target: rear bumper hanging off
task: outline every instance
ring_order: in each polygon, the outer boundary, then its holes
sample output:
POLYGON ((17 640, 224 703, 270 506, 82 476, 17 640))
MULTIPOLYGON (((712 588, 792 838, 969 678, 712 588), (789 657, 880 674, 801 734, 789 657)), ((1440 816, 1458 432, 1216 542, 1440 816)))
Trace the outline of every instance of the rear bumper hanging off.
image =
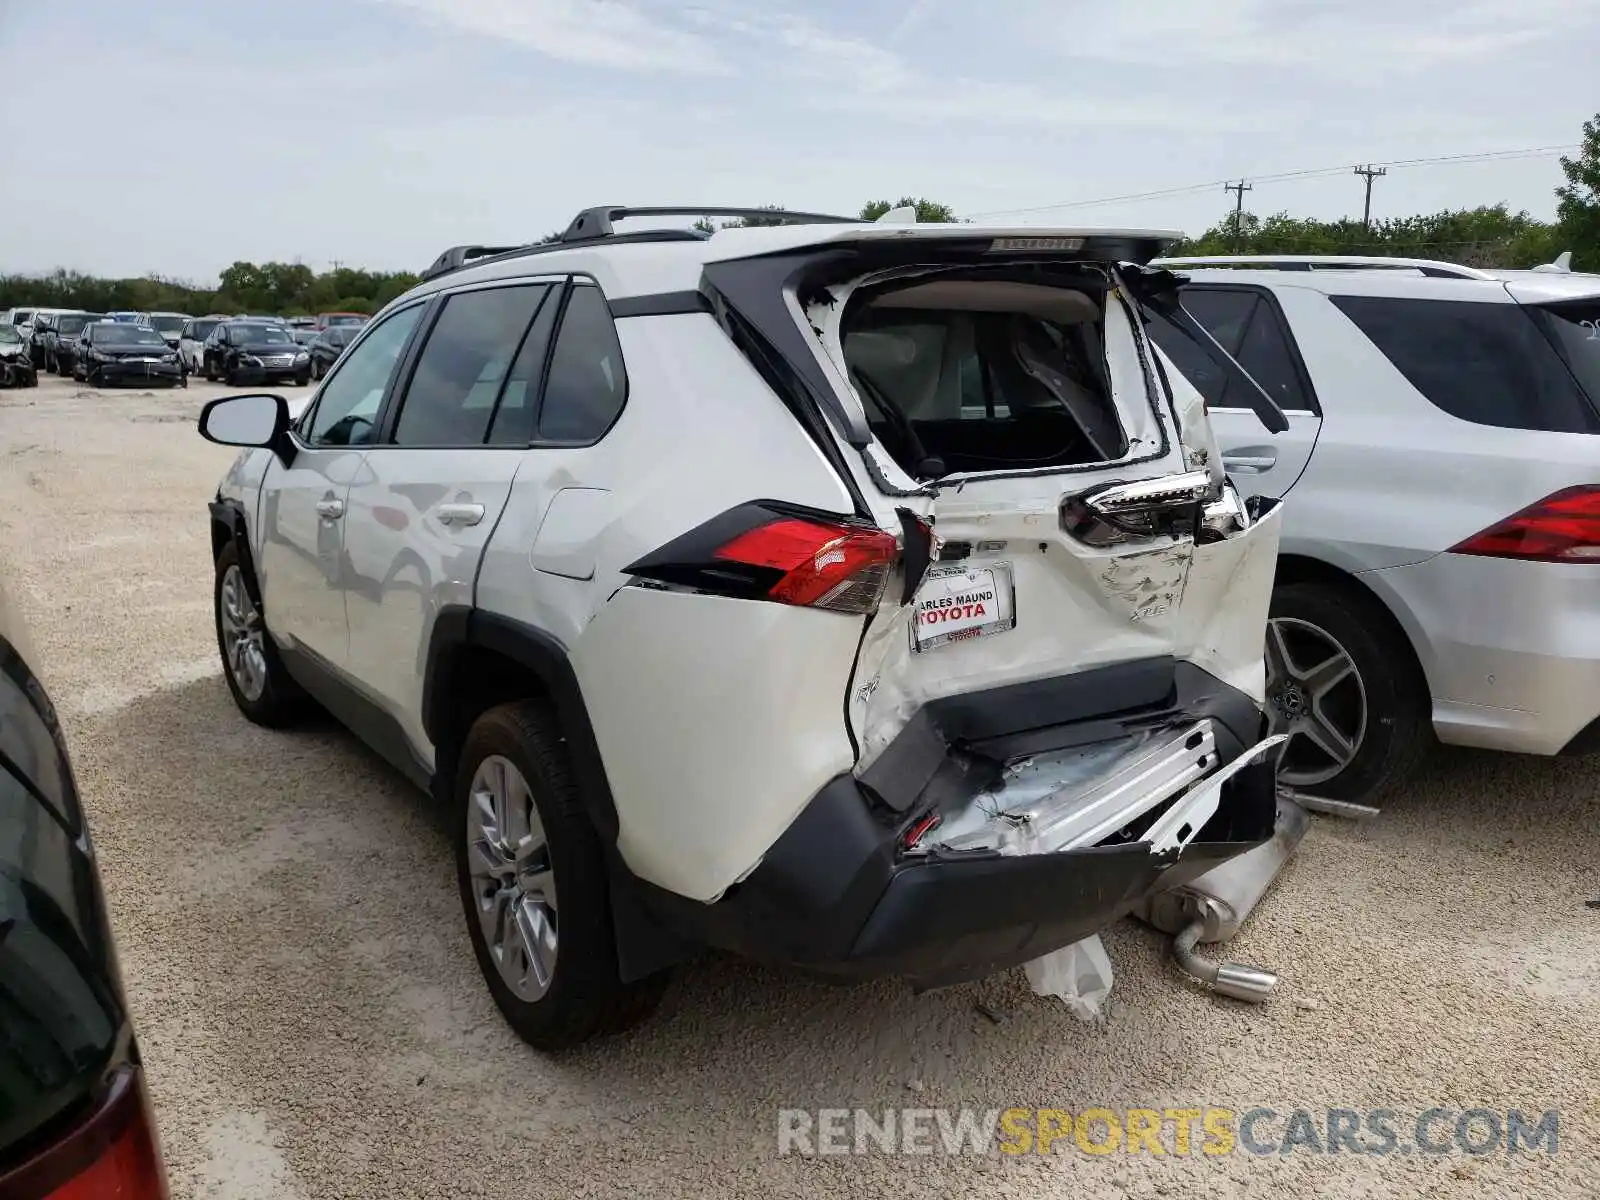
MULTIPOLYGON (((1042 853, 1005 849, 905 851, 906 834, 926 808, 919 802, 895 811, 853 776, 839 776, 818 793, 750 875, 713 904, 702 904, 644 885, 646 897, 659 918, 681 935, 759 959, 788 963, 849 980, 897 975, 925 988, 983 977, 1092 935, 1129 913, 1152 892, 1179 886, 1272 837, 1276 812, 1275 775, 1278 745, 1261 743, 1265 720, 1249 699, 1188 664, 1159 660, 1105 670, 1128 673, 1137 691, 1164 677, 1158 700, 993 740, 995 744, 1087 741, 1205 723, 1214 739, 1213 767, 1182 796, 1153 807, 1129 795, 1124 809, 1141 830, 1135 838, 1115 836, 1125 824, 1106 811, 1042 853), (1171 836, 1187 803, 1201 828, 1171 836), (1209 781, 1226 775, 1209 802, 1196 798, 1209 781)), ((919 794, 950 786, 949 772, 885 752, 923 782, 919 794)), ((906 734, 930 746, 928 722, 906 734)), ((962 755, 941 741, 939 754, 953 763, 962 755)), ((1005 697, 990 695, 986 711, 1004 710, 1005 697)), ((1039 700, 1039 683, 1026 685, 1039 700)))

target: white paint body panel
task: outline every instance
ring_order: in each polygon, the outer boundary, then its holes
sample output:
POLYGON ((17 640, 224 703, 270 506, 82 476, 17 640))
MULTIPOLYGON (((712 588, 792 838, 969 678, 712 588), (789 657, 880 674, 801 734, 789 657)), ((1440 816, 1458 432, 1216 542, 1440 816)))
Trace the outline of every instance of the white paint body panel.
POLYGON ((613 492, 603 488, 567 487, 554 493, 531 550, 531 563, 537 571, 585 582, 593 578, 596 566, 594 541, 610 520, 613 506, 613 492))
POLYGON ((471 606, 479 562, 528 453, 514 449, 459 449, 442 452, 379 445, 369 449, 349 493, 346 512, 345 595, 350 630, 348 670, 399 722, 419 759, 431 768, 434 755, 422 725, 422 694, 428 653, 438 612, 448 606, 471 606), (475 526, 441 522, 441 505, 483 505, 484 515, 475 526))
POLYGON ((690 898, 710 902, 751 869, 825 782, 851 769, 854 757, 842 716, 843 684, 848 680, 860 636, 861 618, 780 605, 628 587, 607 603, 576 648, 574 659, 621 818, 619 849, 635 874, 690 898))
POLYGON ((342 668, 348 664, 349 627, 345 609, 344 567, 345 525, 342 519, 331 519, 319 513, 316 506, 323 501, 345 502, 365 454, 358 448, 309 448, 300 450, 289 468, 274 456, 269 458, 261 487, 259 520, 261 535, 255 560, 268 628, 274 636, 305 647, 330 664, 342 668))

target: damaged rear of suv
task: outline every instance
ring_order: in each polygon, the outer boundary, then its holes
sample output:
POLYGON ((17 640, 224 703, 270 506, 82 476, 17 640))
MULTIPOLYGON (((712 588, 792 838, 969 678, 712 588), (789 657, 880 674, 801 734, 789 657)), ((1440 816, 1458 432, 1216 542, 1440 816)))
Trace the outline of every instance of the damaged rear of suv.
POLYGON ((1158 356, 1144 330, 1152 317, 1174 324, 1258 397, 1263 423, 1281 429, 1282 413, 1176 304, 1177 278, 1142 266, 1177 236, 1161 232, 1009 229, 816 218, 770 227, 616 233, 612 221, 670 210, 593 209, 538 248, 455 247, 362 332, 294 425, 246 397, 214 403, 201 418, 207 437, 248 446, 213 506, 220 642, 239 706, 254 719, 281 724, 290 694, 303 688, 455 807, 462 897, 479 963, 505 1017, 531 1043, 552 1048, 619 1025, 648 1006, 662 967, 707 944, 848 979, 897 975, 925 988, 980 977, 1093 935, 1143 900, 1261 844, 1274 832, 1276 740, 1265 731, 1263 645, 1280 516, 1270 500, 1246 506, 1223 474, 1200 396, 1158 356))
POLYGON ((928 987, 968 979, 1033 958, 1102 929, 1155 889, 1178 885, 1271 836, 1276 750, 1262 719, 1262 639, 1278 538, 1275 510, 1248 511, 1221 472, 1202 406, 1157 360, 1143 329, 1145 305, 1168 305, 1169 280, 1141 269, 1165 235, 890 226, 788 233, 810 245, 707 264, 706 289, 726 330, 839 464, 859 508, 841 520, 753 504, 723 515, 628 567, 636 586, 804 604, 864 617, 842 697, 853 758, 714 902, 668 906, 686 926, 712 942, 846 976, 896 974, 928 987))

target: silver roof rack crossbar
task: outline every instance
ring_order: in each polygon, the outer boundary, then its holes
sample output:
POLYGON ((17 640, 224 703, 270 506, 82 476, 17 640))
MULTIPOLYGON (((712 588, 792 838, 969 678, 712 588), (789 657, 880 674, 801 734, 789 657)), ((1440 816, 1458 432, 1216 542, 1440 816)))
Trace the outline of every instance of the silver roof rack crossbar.
POLYGON ((1495 277, 1482 270, 1457 264, 1433 260, 1376 256, 1309 255, 1231 255, 1166 258, 1153 261, 1151 265, 1169 268, 1232 267, 1269 270, 1366 269, 1411 269, 1432 277, 1484 280, 1491 280, 1495 277))
POLYGON ((741 208, 689 206, 643 207, 601 206, 584 210, 575 217, 560 237, 563 242, 610 236, 614 233, 613 222, 634 217, 685 216, 774 220, 786 223, 861 223, 861 218, 856 217, 765 208, 741 208))

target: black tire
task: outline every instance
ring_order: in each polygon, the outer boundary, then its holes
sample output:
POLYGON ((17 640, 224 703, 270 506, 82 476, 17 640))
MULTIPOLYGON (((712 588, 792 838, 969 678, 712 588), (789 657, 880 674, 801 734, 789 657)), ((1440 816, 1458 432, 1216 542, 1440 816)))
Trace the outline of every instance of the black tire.
POLYGON ((230 659, 224 633, 223 586, 231 567, 247 573, 248 569, 241 561, 237 544, 230 540, 217 559, 214 584, 214 617, 219 653, 223 662, 225 679, 235 702, 248 720, 268 728, 282 728, 293 724, 303 716, 308 704, 305 694, 288 674, 270 634, 263 624, 261 628, 263 656, 266 668, 265 685, 259 697, 251 698, 241 687, 230 659))
POLYGON ((308 372, 295 375, 294 382, 295 386, 302 388, 308 386, 310 377, 308 372))
POLYGON ((86 370, 84 381, 88 386, 99 388, 105 386, 103 372, 96 368, 91 368, 86 370))
MULTIPOLYGON (((1429 692, 1411 644, 1379 602, 1353 585, 1302 582, 1277 586, 1270 607, 1270 618, 1314 628, 1350 657, 1365 705, 1364 730, 1351 760, 1336 774, 1314 783, 1294 784, 1311 795, 1359 803, 1394 789, 1412 773, 1434 741, 1429 692)), ((1296 746, 1291 740, 1279 769, 1287 774, 1294 770, 1296 746)), ((1284 627, 1290 635, 1298 631, 1294 625, 1284 627)))
POLYGON ((217 376, 211 361, 209 357, 204 360, 203 369, 204 377, 207 382, 216 382, 217 376))
POLYGON ((236 388, 240 386, 238 372, 232 368, 226 368, 224 374, 224 382, 227 387, 232 388, 236 388))
POLYGON ((310 377, 312 381, 320 381, 324 373, 319 360, 313 358, 310 370, 310 377))
POLYGON ((540 1050, 555 1051, 629 1028, 652 1014, 668 980, 665 971, 628 985, 619 980, 605 864, 600 838, 583 809, 581 794, 555 715, 543 702, 518 701, 491 709, 476 720, 463 742, 454 789, 453 824, 459 889, 469 934, 482 975, 505 1020, 525 1042, 540 1050), (531 1002, 516 995, 506 983, 489 948, 479 918, 477 893, 470 873, 468 823, 471 786, 480 764, 495 754, 513 763, 527 782, 548 843, 551 871, 559 898, 556 957, 547 992, 531 1002))

